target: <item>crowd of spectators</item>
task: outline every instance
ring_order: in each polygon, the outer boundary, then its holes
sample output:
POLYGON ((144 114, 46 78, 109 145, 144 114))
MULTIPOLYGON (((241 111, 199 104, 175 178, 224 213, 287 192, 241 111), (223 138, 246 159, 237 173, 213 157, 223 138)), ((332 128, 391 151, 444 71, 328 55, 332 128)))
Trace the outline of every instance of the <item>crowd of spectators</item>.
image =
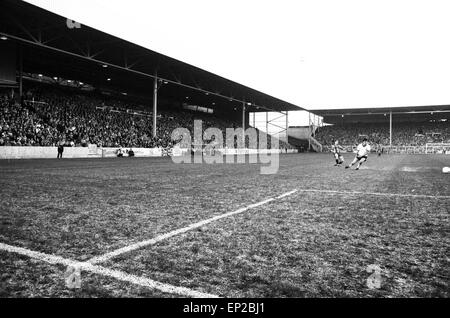
MULTIPOLYGON (((10 92, 0 90, 0 146, 56 146, 61 144, 65 146, 87 146, 91 144, 106 147, 140 147, 151 148, 155 147, 170 148, 177 140, 172 140, 172 132, 177 128, 186 127, 194 137, 194 119, 201 119, 203 130, 213 126, 225 133, 227 128, 238 128, 241 124, 208 114, 182 110, 172 111, 164 110, 158 113, 157 138, 152 137, 152 122, 151 113, 143 111, 144 107, 137 104, 98 95, 51 86, 38 86, 28 90, 22 102, 12 98, 10 92)), ((385 124, 361 124, 323 126, 317 130, 315 137, 323 145, 330 145, 332 141, 338 139, 342 145, 352 146, 358 144, 363 137, 367 137, 372 143, 389 146, 389 127, 385 124)), ((395 123, 393 127, 392 145, 397 146, 422 146, 428 143, 450 143, 450 121, 441 122, 395 123)), ((280 140, 278 148, 289 149, 294 148, 280 140)), ((271 136, 267 136, 267 148, 271 148, 271 136)), ((227 141, 224 133, 222 146, 226 146, 227 141)), ((235 148, 239 144, 236 137, 235 148)), ((246 147, 250 146, 247 138, 246 147)))
MULTIPOLYGON (((367 137, 371 143, 379 144, 383 146, 390 146, 389 126, 385 124, 361 124, 324 126, 318 129, 316 133, 316 139, 324 145, 330 145, 332 141, 338 139, 341 145, 354 145, 359 143, 363 137, 367 137)), ((393 125, 392 146, 423 146, 428 143, 450 143, 450 122, 446 121, 436 122, 420 122, 396 123, 393 125)))
MULTIPOLYGON (((203 123, 203 129, 214 127, 221 129, 225 134, 226 128, 238 128, 239 124, 210 115, 181 110, 177 111, 162 111, 158 114, 157 137, 152 137, 152 127, 153 123, 149 113, 129 111, 132 109, 142 109, 142 106, 120 100, 110 99, 106 100, 102 96, 55 87, 44 86, 29 89, 21 102, 11 98, 7 92, 0 92, 0 146, 56 146, 61 144, 65 146, 87 146, 91 144, 104 147, 143 147, 147 148, 160 147, 165 148, 170 147, 177 141, 171 139, 174 129, 184 127, 188 129, 193 137, 194 119, 201 119, 203 123)), ((292 148, 287 144, 280 141, 280 148, 292 148)), ((267 136, 269 149, 271 144, 271 137, 267 136)), ((224 144, 226 139, 224 135, 224 144)))

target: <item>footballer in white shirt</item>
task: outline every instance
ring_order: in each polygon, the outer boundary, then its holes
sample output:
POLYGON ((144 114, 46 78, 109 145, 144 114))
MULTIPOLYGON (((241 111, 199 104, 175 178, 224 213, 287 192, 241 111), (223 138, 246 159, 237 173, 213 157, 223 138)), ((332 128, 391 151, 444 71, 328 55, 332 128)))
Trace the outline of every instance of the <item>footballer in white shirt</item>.
POLYGON ((367 161, 371 148, 368 142, 367 138, 364 138, 361 144, 358 145, 356 155, 353 161, 349 165, 345 167, 347 169, 351 167, 355 164, 357 163, 356 171, 357 169, 358 171, 361 165, 361 164, 367 161))
POLYGON ((333 144, 331 149, 332 153, 334 153, 336 163, 335 166, 339 166, 344 162, 344 158, 341 153, 342 152, 340 151, 345 149, 343 147, 339 145, 339 141, 337 139, 333 144))

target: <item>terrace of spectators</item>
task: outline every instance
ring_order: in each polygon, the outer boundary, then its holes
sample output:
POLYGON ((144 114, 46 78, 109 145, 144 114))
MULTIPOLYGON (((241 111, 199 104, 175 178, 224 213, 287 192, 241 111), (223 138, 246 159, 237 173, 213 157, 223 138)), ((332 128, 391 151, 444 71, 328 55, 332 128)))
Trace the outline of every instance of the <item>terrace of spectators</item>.
POLYGON ((423 146, 429 143, 450 143, 450 105, 439 105, 437 106, 401 107, 383 108, 337 109, 333 109, 314 111, 317 115, 323 116, 323 121, 332 125, 327 125, 317 128, 315 132, 315 138, 324 145, 330 145, 333 140, 339 140, 341 145, 353 146, 361 141, 362 137, 367 137, 371 142, 383 146, 423 146))
MULTIPOLYGON (((152 137, 152 121, 148 119, 151 114, 141 112, 129 111, 131 109, 139 109, 143 106, 134 103, 103 96, 94 92, 86 92, 57 85, 27 82, 23 102, 19 103, 16 99, 12 98, 10 90, 4 90, 0 97, 0 146, 55 146, 61 144, 68 146, 86 146, 94 144, 100 147, 122 147, 163 148, 172 147, 175 141, 171 139, 173 131, 178 128, 188 128, 192 135, 194 120, 198 119, 202 120, 203 128, 214 127, 226 132, 226 128, 238 128, 240 124, 231 120, 223 119, 213 115, 179 109, 175 107, 160 111, 158 117, 157 137, 152 137)), ((280 141, 280 148, 292 148, 287 144, 280 141)), ((267 146, 271 148, 271 137, 267 136, 267 146)))

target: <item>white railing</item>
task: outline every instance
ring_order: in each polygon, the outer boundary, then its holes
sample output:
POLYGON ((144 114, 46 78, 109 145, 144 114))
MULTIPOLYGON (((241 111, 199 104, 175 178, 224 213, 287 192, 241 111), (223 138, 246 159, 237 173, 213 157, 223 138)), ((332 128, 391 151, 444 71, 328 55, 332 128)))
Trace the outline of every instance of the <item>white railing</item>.
POLYGON ((450 154, 450 143, 427 143, 425 147, 425 153, 430 153, 434 154, 435 153, 439 153, 450 154))
POLYGON ((425 146, 382 146, 383 150, 384 153, 397 154, 425 154, 425 146))
MULTIPOLYGON (((450 154, 450 143, 444 143, 438 144, 434 143, 430 143, 423 146, 382 146, 383 153, 396 154, 450 154)), ((350 145, 340 145, 344 148, 344 152, 356 152, 356 146, 350 145)), ((331 146, 326 146, 324 151, 331 151, 331 146)), ((376 152, 378 148, 373 147, 371 152, 376 152)))

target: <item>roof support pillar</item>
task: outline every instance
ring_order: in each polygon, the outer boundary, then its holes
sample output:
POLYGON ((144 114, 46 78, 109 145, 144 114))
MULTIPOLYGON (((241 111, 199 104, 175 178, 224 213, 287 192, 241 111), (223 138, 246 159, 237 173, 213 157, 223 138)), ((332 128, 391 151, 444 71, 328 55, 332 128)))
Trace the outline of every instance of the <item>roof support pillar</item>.
POLYGON ((390 111, 390 146, 392 146, 392 111, 390 111))
POLYGON ((310 138, 312 134, 311 121, 311 114, 312 113, 308 112, 309 127, 310 133, 308 137, 308 151, 310 151, 311 147, 311 138, 310 138))
POLYGON ((23 55, 22 46, 20 43, 18 51, 19 53, 19 94, 20 100, 22 100, 23 92, 23 55))
POLYGON ((246 112, 245 101, 243 101, 242 104, 242 120, 243 136, 242 134, 244 149, 245 147, 245 129, 246 112))
POLYGON ((286 111, 286 143, 288 143, 288 130, 289 126, 288 115, 288 111, 286 111))
POLYGON ((157 107, 158 89, 158 79, 156 75, 154 78, 153 97, 153 114, 152 112, 153 118, 153 128, 152 126, 153 132, 153 137, 156 138, 157 136, 157 107))

